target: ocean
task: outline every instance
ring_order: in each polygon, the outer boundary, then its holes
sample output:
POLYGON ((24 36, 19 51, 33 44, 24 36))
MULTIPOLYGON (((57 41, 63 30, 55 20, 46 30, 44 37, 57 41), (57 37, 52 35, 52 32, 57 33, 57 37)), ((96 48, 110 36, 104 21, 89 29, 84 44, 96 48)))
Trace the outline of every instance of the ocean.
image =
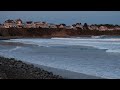
POLYGON ((48 39, 38 38, 15 39, 5 40, 0 40, 0 55, 3 56, 7 57, 14 58, 35 64, 51 67, 59 69, 68 70, 73 72, 82 73, 84 74, 96 76, 104 78, 113 79, 120 79, 120 37, 116 36, 94 36, 90 37, 82 37, 62 38, 52 38, 48 39))

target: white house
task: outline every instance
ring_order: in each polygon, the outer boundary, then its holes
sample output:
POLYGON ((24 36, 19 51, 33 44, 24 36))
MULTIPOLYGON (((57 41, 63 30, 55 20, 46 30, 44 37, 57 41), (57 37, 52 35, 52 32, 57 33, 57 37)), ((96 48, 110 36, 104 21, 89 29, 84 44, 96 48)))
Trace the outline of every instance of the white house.
POLYGON ((78 28, 79 28, 83 29, 83 25, 80 24, 82 23, 76 23, 75 27, 78 28))
POLYGON ((71 26, 65 26, 66 29, 73 29, 75 27, 71 26))
POLYGON ((120 27, 115 27, 115 30, 120 30, 120 27))
POLYGON ((56 24, 49 23, 49 25, 48 23, 49 28, 57 28, 56 24))
POLYGON ((35 29, 36 28, 49 28, 49 25, 45 22, 34 22, 35 29))
POLYGON ((61 28, 62 29, 66 27, 62 24, 61 24, 57 26, 59 27, 57 28, 61 28))
POLYGON ((18 28, 22 28, 23 26, 22 20, 21 19, 17 19, 16 21, 15 19, 16 27, 18 28))
POLYGON ((89 25, 88 28, 91 30, 99 30, 98 26, 93 25, 89 25))
POLYGON ((16 27, 16 25, 14 21, 15 20, 9 20, 11 19, 7 20, 4 22, 4 28, 7 28, 16 27))
POLYGON ((109 29, 105 26, 100 26, 99 29, 101 31, 105 31, 109 29))
POLYGON ((36 28, 40 28, 42 24, 42 22, 34 22, 35 29, 36 28))
POLYGON ((34 23, 31 21, 27 21, 25 24, 25 28, 34 28, 34 23))

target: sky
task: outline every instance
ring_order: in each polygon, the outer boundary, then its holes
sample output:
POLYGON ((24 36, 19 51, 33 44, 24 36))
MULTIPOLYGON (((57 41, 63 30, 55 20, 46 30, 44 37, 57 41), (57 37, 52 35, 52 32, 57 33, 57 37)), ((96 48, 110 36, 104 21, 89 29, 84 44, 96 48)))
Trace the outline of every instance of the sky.
POLYGON ((116 24, 120 25, 120 11, 0 11, 0 23, 2 23, 6 20, 8 19, 12 19, 14 20, 19 18, 23 20, 24 22, 27 21, 45 21, 49 23, 53 23, 57 24, 64 23, 68 25, 74 24, 76 23, 80 23, 85 24, 83 23, 94 24, 116 24))

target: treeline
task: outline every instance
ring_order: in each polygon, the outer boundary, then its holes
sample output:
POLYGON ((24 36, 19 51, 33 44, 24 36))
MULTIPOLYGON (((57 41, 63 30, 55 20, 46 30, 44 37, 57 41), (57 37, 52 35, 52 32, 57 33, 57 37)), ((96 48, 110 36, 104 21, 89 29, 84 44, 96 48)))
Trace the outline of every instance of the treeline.
POLYGON ((2 37, 15 36, 30 37, 65 37, 72 36, 87 35, 120 35, 120 30, 109 31, 105 31, 91 30, 85 30, 77 29, 79 30, 65 29, 53 29, 45 28, 47 29, 43 28, 45 29, 41 28, 35 28, 37 29, 33 28, 28 28, 30 29, 26 28, 0 28, 0 36, 2 37))
POLYGON ((118 26, 119 28, 120 25, 114 24, 116 25, 110 24, 92 24, 90 25, 101 26, 111 27, 115 27, 118 26))

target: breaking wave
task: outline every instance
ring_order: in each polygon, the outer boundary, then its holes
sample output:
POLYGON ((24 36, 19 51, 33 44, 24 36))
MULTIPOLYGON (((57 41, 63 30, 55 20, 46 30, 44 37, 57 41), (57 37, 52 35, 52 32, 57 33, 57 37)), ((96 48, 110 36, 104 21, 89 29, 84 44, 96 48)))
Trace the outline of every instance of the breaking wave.
MULTIPOLYGON (((48 48, 52 46, 72 46, 70 45, 75 46, 73 45, 82 46, 88 46, 93 47, 99 49, 106 49, 106 52, 115 52, 120 53, 120 38, 103 38, 105 39, 96 38, 98 39, 94 38, 85 38, 87 39, 79 38, 52 38, 50 39, 17 39, 5 40, 5 42, 18 42, 26 44, 32 44, 37 45, 41 47, 48 47, 48 48)), ((20 48, 21 47, 17 47, 12 50, 12 51, 20 48)))
POLYGON ((20 46, 16 46, 15 48, 9 50, 9 52, 11 52, 17 50, 21 48, 20 46))

